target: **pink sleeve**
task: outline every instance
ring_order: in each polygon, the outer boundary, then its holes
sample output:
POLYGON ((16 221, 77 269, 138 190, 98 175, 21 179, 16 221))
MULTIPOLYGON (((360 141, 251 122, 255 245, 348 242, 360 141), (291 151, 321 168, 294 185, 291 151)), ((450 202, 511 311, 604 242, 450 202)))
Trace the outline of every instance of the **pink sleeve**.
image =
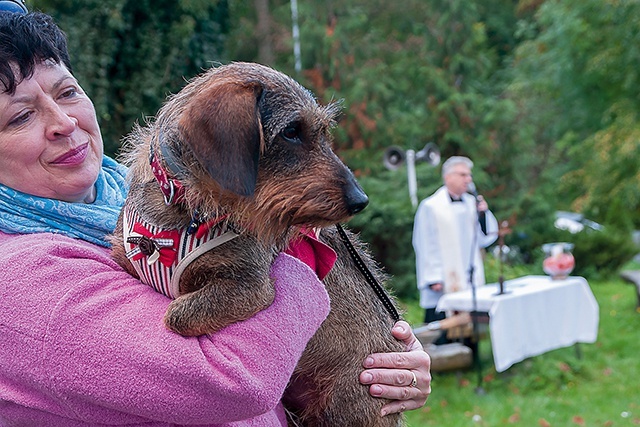
POLYGON ((211 336, 184 338, 168 331, 161 324, 169 300, 126 274, 108 257, 108 252, 95 246, 48 234, 35 234, 0 239, 0 354, 0 389, 9 390, 3 397, 44 408, 57 414, 91 423, 121 424, 153 420, 182 424, 219 424, 253 417, 271 410, 277 405, 289 378, 307 342, 328 314, 329 302, 323 286, 311 270, 293 257, 281 253, 271 269, 276 285, 276 299, 272 305, 249 320, 230 326, 211 336))

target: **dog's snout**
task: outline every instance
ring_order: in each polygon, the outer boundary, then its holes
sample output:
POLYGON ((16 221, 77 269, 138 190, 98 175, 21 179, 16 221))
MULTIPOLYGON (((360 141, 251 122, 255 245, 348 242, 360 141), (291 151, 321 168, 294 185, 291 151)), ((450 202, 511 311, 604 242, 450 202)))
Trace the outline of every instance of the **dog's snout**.
POLYGON ((357 183, 352 183, 346 192, 345 196, 347 208, 350 215, 354 215, 362 211, 368 205, 369 201, 368 197, 362 189, 357 183))

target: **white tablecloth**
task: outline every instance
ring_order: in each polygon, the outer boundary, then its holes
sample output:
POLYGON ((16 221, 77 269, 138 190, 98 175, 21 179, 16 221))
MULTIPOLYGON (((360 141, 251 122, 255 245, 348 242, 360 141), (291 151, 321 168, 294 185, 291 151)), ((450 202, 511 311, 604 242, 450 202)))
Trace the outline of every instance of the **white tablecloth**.
MULTIPOLYGON (((596 341, 599 321, 599 307, 586 280, 581 277, 570 277, 564 280, 552 280, 547 276, 526 276, 504 282, 506 294, 496 295, 499 289, 497 284, 490 284, 476 288, 477 311, 489 312, 489 324, 495 368, 499 373, 528 357, 539 355, 548 351, 573 345, 579 342, 592 343, 596 341)), ((472 290, 442 295, 436 310, 443 311, 473 311, 472 290)))

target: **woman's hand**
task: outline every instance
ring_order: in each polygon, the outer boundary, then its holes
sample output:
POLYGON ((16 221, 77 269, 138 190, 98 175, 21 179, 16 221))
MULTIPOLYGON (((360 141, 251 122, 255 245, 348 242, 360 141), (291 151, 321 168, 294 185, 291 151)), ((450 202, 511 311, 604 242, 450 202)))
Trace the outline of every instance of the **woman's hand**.
POLYGON ((404 321, 397 321, 392 330, 392 335, 406 345, 406 352, 375 353, 368 356, 364 362, 365 371, 360 374, 360 383, 370 385, 370 394, 375 397, 385 398, 394 400, 382 407, 381 416, 419 408, 423 406, 431 392, 430 357, 423 349, 421 344, 413 333, 408 323, 404 321))

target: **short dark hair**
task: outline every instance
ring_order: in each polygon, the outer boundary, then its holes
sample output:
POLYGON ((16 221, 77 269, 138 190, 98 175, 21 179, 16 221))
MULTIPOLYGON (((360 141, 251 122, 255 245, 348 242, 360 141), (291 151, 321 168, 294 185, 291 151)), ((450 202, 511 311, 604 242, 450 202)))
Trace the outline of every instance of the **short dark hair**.
POLYGON ((68 50, 66 36, 49 15, 38 12, 33 12, 25 14, 6 12, 0 12, 0 82, 4 87, 2 92, 14 94, 17 86, 22 80, 32 77, 36 66, 41 63, 50 60, 58 64, 64 64, 71 73, 72 71, 68 50))

